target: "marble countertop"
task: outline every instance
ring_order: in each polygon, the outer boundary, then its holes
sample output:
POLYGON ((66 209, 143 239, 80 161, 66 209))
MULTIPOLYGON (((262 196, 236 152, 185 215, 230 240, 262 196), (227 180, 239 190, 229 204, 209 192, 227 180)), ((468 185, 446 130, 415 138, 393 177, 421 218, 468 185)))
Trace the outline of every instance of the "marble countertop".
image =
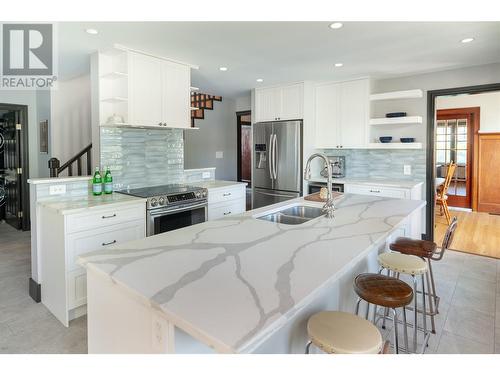
MULTIPOLYGON (((374 178, 370 179, 352 178, 334 178, 332 182, 339 184, 351 184, 372 185, 392 187, 403 188, 412 188, 419 185, 423 184, 423 181, 404 180, 390 179, 378 179, 374 178)), ((327 182, 326 178, 319 176, 311 177, 310 182, 327 182)))
POLYGON ((143 202, 147 202, 145 198, 134 197, 115 192, 109 195, 94 196, 92 195, 62 198, 60 197, 37 202, 40 206, 55 210, 59 213, 64 215, 67 214, 74 214, 84 212, 88 210, 97 209, 110 206, 126 205, 143 202))
POLYGON ((161 310, 170 321, 196 339, 212 347, 219 352, 251 352, 311 301, 316 294, 365 257, 375 246, 379 246, 394 229, 408 216, 426 204, 422 201, 345 194, 344 199, 339 202, 333 220, 322 216, 300 225, 285 225, 256 219, 257 216, 299 203, 319 207, 323 206, 299 198, 215 221, 211 221, 85 254, 78 259, 81 265, 110 278, 118 285, 148 306, 161 310))
POLYGON ((214 189, 225 188, 231 186, 239 185, 243 185, 247 186, 246 182, 231 181, 219 180, 211 180, 209 181, 190 182, 189 185, 197 186, 209 189, 214 189))

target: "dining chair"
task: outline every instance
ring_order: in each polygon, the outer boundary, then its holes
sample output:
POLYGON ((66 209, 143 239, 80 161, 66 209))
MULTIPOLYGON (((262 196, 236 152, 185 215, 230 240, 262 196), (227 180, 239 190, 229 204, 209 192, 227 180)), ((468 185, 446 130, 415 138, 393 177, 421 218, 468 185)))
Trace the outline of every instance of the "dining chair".
POLYGON ((437 193, 436 200, 436 205, 440 206, 440 210, 441 214, 444 212, 448 225, 451 223, 451 217, 448 206, 447 201, 448 197, 447 193, 453 176, 455 172, 457 164, 451 161, 449 165, 444 183, 440 186, 442 186, 437 193))

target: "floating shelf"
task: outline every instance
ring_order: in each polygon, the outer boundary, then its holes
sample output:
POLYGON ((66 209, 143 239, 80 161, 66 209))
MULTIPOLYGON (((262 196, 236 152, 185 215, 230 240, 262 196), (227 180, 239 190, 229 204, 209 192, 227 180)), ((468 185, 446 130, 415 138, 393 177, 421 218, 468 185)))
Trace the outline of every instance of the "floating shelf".
POLYGON ((393 142, 389 142, 391 143, 369 143, 367 148, 372 149, 422 149, 422 143, 413 142, 411 143, 393 142))
POLYGON ((372 101, 385 100, 404 99, 421 98, 423 97, 423 91, 420 89, 416 89, 412 90, 409 90, 389 92, 384 93, 372 94, 370 96, 370 100, 372 101))
POLYGON ((190 107, 190 110, 195 110, 195 111, 200 109, 197 107, 190 107))
POLYGON ((126 102, 129 100, 125 97, 111 97, 109 98, 101 99, 102 102, 111 103, 117 103, 126 102))
POLYGON ((113 79, 111 80, 118 79, 128 77, 128 74, 123 72, 116 71, 101 75, 101 78, 106 79, 113 79))
POLYGON ((422 122, 422 117, 420 116, 403 116, 405 117, 381 118, 374 118, 369 120, 369 124, 372 125, 385 125, 408 124, 421 124, 422 122))

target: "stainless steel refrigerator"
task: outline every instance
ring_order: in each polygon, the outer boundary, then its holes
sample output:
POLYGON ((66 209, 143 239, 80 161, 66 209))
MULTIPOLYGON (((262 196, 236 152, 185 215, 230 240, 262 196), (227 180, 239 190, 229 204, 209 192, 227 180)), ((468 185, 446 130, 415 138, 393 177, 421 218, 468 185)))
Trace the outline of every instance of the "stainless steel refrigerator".
POLYGON ((258 123, 253 125, 253 154, 254 158, 252 178, 253 192, 253 208, 257 208, 299 197, 302 193, 302 120, 258 123))

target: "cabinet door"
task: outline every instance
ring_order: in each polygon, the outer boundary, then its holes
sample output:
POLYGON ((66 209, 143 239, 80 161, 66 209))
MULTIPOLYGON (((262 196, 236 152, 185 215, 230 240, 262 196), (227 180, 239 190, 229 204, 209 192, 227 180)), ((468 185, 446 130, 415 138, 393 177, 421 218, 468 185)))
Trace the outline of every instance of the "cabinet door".
POLYGON ((255 89, 255 110, 256 114, 255 118, 255 122, 274 121, 278 119, 281 108, 281 95, 280 88, 267 88, 263 89, 255 89))
POLYGON ((163 62, 162 67, 162 82, 163 88, 162 105, 162 121, 166 123, 168 127, 185 128, 190 127, 190 68, 185 65, 168 62, 163 62))
POLYGON ((359 148, 366 147, 368 140, 369 94, 369 84, 367 79, 353 81, 340 83, 340 145, 344 148, 359 148))
POLYGON ((316 130, 316 148, 338 148, 340 144, 339 133, 339 122, 340 118, 339 113, 339 98, 340 90, 338 84, 324 84, 316 87, 315 92, 315 108, 316 130))
POLYGON ((293 84, 295 85, 286 86, 281 89, 281 110, 278 116, 278 120, 288 120, 303 119, 303 84, 293 84))
POLYGON ((131 112, 130 117, 130 121, 132 125, 154 126, 158 126, 162 119, 162 80, 160 79, 162 68, 162 60, 152 57, 137 53, 131 53, 130 64, 131 64, 129 77, 130 81, 130 93, 129 97, 130 103, 129 107, 131 112))

